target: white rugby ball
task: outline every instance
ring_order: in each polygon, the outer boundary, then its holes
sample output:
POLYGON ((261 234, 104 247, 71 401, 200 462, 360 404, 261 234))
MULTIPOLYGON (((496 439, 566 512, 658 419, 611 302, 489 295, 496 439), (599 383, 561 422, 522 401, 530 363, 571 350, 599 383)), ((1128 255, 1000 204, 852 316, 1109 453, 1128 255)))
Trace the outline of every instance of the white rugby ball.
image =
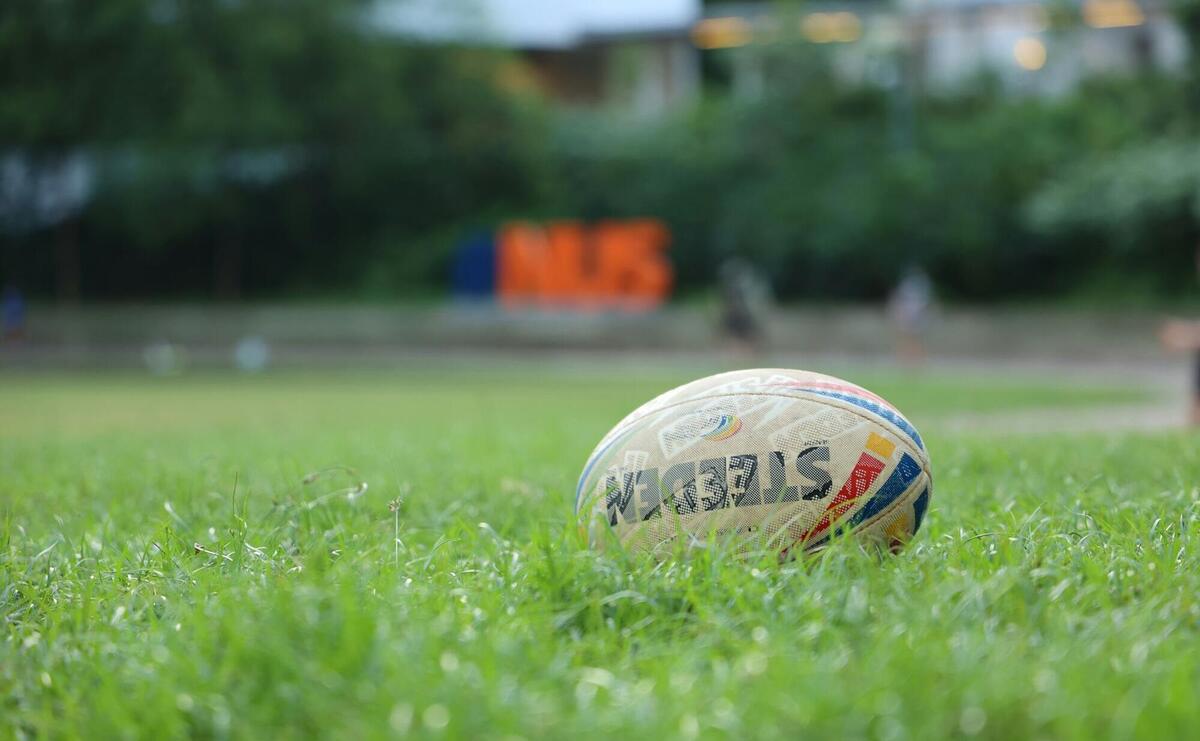
POLYGON ((924 443, 913 425, 885 400, 861 387, 831 376, 789 369, 753 369, 713 375, 670 390, 630 413, 602 439, 583 468, 576 490, 576 512, 587 527, 593 548, 617 541, 630 550, 665 553, 678 546, 731 540, 740 551, 770 550, 785 557, 819 550, 843 533, 897 550, 919 530, 931 497, 930 466, 924 443))

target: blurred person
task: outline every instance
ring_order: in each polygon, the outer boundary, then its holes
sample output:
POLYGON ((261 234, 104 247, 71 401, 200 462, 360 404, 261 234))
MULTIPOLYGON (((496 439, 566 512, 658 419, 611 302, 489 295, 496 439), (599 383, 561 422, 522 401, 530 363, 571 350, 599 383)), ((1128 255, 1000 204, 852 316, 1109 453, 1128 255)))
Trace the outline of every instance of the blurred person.
POLYGON ((25 338, 25 327, 26 305, 22 294, 16 286, 10 284, 5 287, 2 300, 3 330, 2 339, 7 342, 16 342, 25 338))
POLYGON ((901 364, 918 365, 924 362, 926 354, 924 338, 935 302, 932 280, 920 266, 911 265, 906 270, 888 298, 887 305, 887 314, 897 333, 896 353, 901 364))
POLYGON ((732 258, 723 262, 718 271, 721 306, 721 330, 733 352, 739 355, 755 355, 761 350, 765 337, 765 324, 770 302, 770 291, 766 282, 750 263, 740 258, 732 258))
MULTIPOLYGON (((1200 321, 1192 320, 1169 319, 1163 324, 1160 334, 1162 342, 1169 350, 1192 353, 1195 357, 1192 385, 1192 397, 1190 413, 1190 421, 1193 426, 1200 426, 1200 321)), ((1195 258, 1197 276, 1200 280, 1200 245, 1198 243, 1195 258)))

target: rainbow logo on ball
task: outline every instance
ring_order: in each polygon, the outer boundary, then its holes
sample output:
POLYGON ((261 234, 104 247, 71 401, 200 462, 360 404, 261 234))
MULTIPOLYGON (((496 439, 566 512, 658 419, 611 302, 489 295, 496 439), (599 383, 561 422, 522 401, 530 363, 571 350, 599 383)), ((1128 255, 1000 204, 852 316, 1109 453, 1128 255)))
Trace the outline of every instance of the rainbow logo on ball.
POLYGON ((738 417, 734 415, 722 415, 714 429, 709 432, 701 436, 708 441, 723 441, 729 439, 742 429, 742 420, 738 417))

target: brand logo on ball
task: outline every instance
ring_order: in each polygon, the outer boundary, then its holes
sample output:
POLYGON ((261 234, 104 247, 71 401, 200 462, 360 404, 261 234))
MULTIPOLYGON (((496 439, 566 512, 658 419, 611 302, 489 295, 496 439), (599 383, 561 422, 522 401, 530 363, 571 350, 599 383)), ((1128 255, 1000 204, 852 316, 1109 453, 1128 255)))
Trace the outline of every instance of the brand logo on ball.
MULTIPOLYGON (((829 446, 812 446, 792 456, 777 450, 764 457, 767 474, 764 487, 759 481, 763 463, 759 455, 749 453, 675 464, 663 472, 653 467, 624 473, 610 472, 605 478, 605 505, 611 526, 662 517, 664 511, 685 515, 728 508, 826 499, 831 493, 833 482, 829 469, 830 451, 829 446), (789 464, 802 479, 802 484, 786 484, 786 468, 789 464)), ((821 537, 832 525, 844 517, 870 489, 885 468, 896 446, 884 437, 871 433, 863 451, 844 485, 830 501, 820 518, 802 540, 821 537)), ((920 466, 905 453, 892 477, 850 522, 854 525, 879 512, 904 491, 920 472, 920 466)))
POLYGON ((749 453, 680 463, 661 471, 654 467, 624 473, 610 472, 605 478, 605 503, 611 525, 647 520, 662 516, 664 510, 685 514, 735 507, 819 499, 828 495, 832 487, 832 478, 827 468, 830 458, 828 446, 815 446, 790 456, 777 451, 765 456, 749 453), (786 468, 789 464, 806 481, 801 485, 786 485, 786 468), (766 468, 765 486, 760 483, 760 472, 766 468))

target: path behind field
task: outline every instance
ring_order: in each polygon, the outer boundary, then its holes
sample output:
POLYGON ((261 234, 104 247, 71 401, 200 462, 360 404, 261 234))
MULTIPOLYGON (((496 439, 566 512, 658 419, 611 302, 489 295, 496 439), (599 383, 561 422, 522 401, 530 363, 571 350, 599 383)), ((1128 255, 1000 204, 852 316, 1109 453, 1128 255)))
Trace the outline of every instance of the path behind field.
MULTIPOLYGON (((234 345, 244 337, 260 337, 270 348, 273 368, 534 367, 578 372, 635 373, 657 368, 683 372, 758 365, 836 369, 895 367, 891 327, 878 307, 812 307, 778 310, 771 320, 765 350, 756 356, 733 354, 718 335, 715 310, 704 306, 680 306, 645 314, 567 314, 530 311, 503 312, 486 305, 449 304, 416 306, 313 305, 31 307, 26 340, 0 345, 0 370, 37 371, 144 368, 146 348, 170 342, 190 369, 230 369, 234 345)), ((1104 408, 1021 410, 951 415, 936 422, 947 429, 1015 432, 1154 429, 1180 426, 1185 415, 1190 360, 1164 354, 1155 334, 1162 317, 1154 313, 1021 308, 956 308, 943 311, 929 327, 927 368, 936 372, 1040 379, 1056 384, 1084 383, 1140 389, 1147 401, 1104 408)))

